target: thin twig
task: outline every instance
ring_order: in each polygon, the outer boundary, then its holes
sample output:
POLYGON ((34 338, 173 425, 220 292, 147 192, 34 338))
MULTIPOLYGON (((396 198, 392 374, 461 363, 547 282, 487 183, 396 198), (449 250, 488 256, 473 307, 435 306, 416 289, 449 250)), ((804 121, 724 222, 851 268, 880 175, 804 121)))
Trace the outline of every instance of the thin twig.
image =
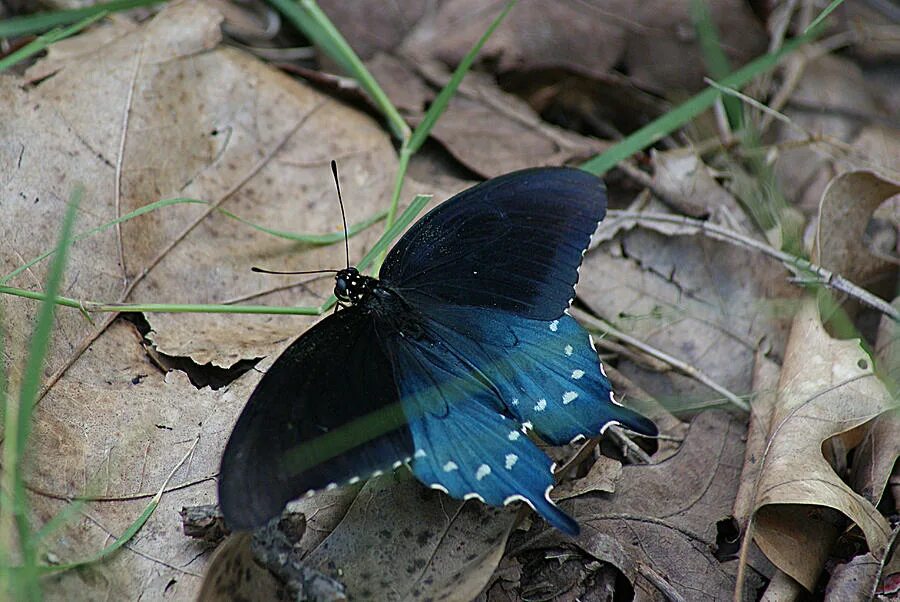
POLYGON ((693 229, 710 238, 757 251, 782 262, 797 272, 811 278, 807 280, 816 282, 821 285, 854 298, 866 305, 881 312, 895 321, 900 322, 900 312, 890 304, 834 272, 800 257, 778 250, 764 242, 706 221, 675 215, 652 213, 635 213, 624 211, 610 210, 607 216, 612 219, 631 220, 644 227, 654 223, 665 223, 693 229))
POLYGON ((664 596, 671 602, 686 602, 686 599, 667 581, 647 564, 641 563, 639 566, 639 573, 653 585, 664 596))
POLYGON ((644 464, 653 464, 651 457, 633 441, 623 428, 616 425, 610 427, 611 436, 617 440, 626 447, 628 452, 630 452, 640 460, 644 464))
POLYGON ((731 403, 745 412, 749 412, 750 408, 748 403, 693 366, 617 329, 609 323, 586 312, 573 307, 573 312, 578 319, 606 332, 615 338, 644 352, 666 363, 689 377, 694 379, 712 389, 724 397, 731 403))
MULTIPOLYGON (((157 495, 158 491, 122 495, 116 496, 101 496, 79 495, 74 496, 66 494, 61 494, 45 490, 33 485, 26 484, 26 489, 37 495, 51 499, 70 502, 76 501, 104 503, 130 501, 151 498, 157 495)), ((212 474, 175 485, 167 486, 162 493, 167 493, 192 487, 214 479, 216 478, 217 474, 212 474)))
MULTIPOLYGON (((115 168, 114 198, 115 214, 116 219, 121 218, 121 184, 128 127, 136 82, 141 65, 144 48, 143 38, 141 38, 133 72, 130 82, 123 112, 119 148, 115 168)), ((122 273, 123 292, 128 286, 128 280, 127 267, 125 263, 125 257, 121 223, 116 223, 115 227, 118 257, 122 273)))

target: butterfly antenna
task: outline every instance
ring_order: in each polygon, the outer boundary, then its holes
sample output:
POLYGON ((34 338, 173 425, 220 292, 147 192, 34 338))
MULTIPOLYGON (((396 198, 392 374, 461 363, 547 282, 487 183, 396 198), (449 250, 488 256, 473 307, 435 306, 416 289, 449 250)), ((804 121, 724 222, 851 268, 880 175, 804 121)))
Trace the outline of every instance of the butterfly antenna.
POLYGON ((282 275, 298 275, 311 274, 332 273, 336 273, 340 270, 323 270, 301 271, 274 271, 254 266, 251 267, 251 271, 259 273, 282 275))
POLYGON ((345 243, 345 248, 347 268, 350 268, 349 257, 349 239, 347 223, 345 212, 342 200, 341 190, 340 188, 336 160, 331 160, 331 167, 338 197, 343 224, 345 243))

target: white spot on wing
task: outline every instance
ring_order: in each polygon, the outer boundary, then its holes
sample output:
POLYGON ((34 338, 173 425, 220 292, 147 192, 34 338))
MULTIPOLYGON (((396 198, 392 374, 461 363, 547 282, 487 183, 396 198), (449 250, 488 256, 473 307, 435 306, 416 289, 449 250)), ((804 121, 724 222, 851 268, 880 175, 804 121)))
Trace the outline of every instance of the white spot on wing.
POLYGON ((398 460, 393 463, 392 466, 393 469, 397 469, 402 465, 402 461, 398 460))
POLYGON ((326 491, 330 491, 335 489, 338 487, 337 483, 333 482, 331 483, 329 483, 325 488, 326 491))
POLYGON ((534 407, 535 412, 540 412, 544 411, 547 405, 547 403, 546 399, 541 398, 534 407))
MULTIPOLYGON (((556 506, 556 503, 550 498, 550 494, 552 491, 554 487, 555 486, 551 484, 546 488, 544 496, 545 498, 551 505, 556 506)), ((555 463, 554 466, 555 468, 555 463)))
POLYGON ((572 346, 567 344, 564 349, 565 354, 567 357, 572 355, 574 351, 574 350, 572 346))
POLYGON ((521 501, 526 503, 532 510, 535 510, 534 504, 530 500, 519 494, 514 494, 504 499, 503 504, 505 506, 517 501, 521 501))
POLYGON ((446 462, 442 467, 445 472, 451 472, 458 469, 458 465, 455 462, 451 461, 446 462))
POLYGON ((437 483, 434 483, 429 485, 430 488, 440 491, 446 494, 450 494, 449 493, 448 489, 443 486, 442 485, 437 483))
POLYGON ((524 429, 531 430, 533 429, 533 425, 531 421, 526 421, 522 423, 522 426, 524 429))
POLYGON ((518 398, 513 398, 511 402, 511 403, 513 406, 517 406, 519 403, 519 402, 518 398))
POLYGON ((558 328, 559 322, 558 320, 553 320, 549 325, 549 329, 553 332, 557 332, 558 328))
POLYGON ((505 457, 505 468, 510 471, 517 461, 518 460, 518 456, 514 454, 507 454, 505 457))
POLYGON ((476 480, 480 481, 484 478, 491 473, 491 468, 486 464, 481 464, 477 470, 475 474, 476 480))
POLYGON ((608 427, 613 426, 621 426, 621 423, 617 421, 613 420, 608 422, 601 427, 600 432, 601 435, 605 432, 608 427))
POLYGON ((472 492, 464 494, 463 499, 464 500, 476 499, 483 503, 485 502, 484 498, 480 495, 479 494, 474 492, 472 492))
POLYGON ((372 473, 371 477, 377 477, 382 475, 384 471, 380 470, 376 470, 372 473))
POLYGON ((603 376, 607 378, 608 378, 608 375, 606 373, 602 362, 600 362, 600 370, 603 376))
POLYGON ((509 431, 508 438, 511 442, 512 441, 518 440, 521 435, 519 431, 515 430, 509 431))
POLYGON ((563 394, 562 399, 563 404, 567 405, 573 401, 578 397, 577 393, 573 391, 568 391, 563 394))
POLYGON ((592 349, 595 353, 597 351, 596 348, 592 335, 589 332, 589 341, 592 349))
POLYGON ((414 458, 418 459, 425 458, 427 455, 424 449, 417 449, 414 454, 414 458))
POLYGON ((576 380, 581 379, 584 375, 585 374, 583 370, 577 369, 572 371, 571 378, 576 380))
POLYGON ((350 478, 348 482, 348 483, 352 485, 357 483, 360 481, 360 477, 359 476, 355 476, 351 478, 350 478))

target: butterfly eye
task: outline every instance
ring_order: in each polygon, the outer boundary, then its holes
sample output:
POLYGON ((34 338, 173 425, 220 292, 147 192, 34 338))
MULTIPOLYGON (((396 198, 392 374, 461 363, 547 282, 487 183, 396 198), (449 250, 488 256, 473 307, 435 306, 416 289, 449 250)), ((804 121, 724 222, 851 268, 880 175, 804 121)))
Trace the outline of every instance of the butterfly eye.
POLYGON ((347 295, 347 291, 349 284, 346 278, 342 277, 336 278, 334 292, 335 296, 339 298, 345 298, 347 295))

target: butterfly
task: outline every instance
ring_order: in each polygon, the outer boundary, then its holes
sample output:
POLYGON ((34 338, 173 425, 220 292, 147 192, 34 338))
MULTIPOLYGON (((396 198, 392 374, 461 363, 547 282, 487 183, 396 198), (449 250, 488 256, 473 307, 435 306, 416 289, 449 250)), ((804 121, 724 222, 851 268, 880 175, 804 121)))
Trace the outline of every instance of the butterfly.
POLYGON ((288 501, 307 493, 354 483, 406 464, 421 482, 461 500, 474 498, 496 507, 522 500, 561 532, 578 534, 578 524, 549 498, 554 481, 552 460, 530 439, 529 430, 553 446, 595 436, 614 423, 645 436, 658 434, 651 420, 617 403, 589 334, 569 314, 582 258, 607 207, 603 180, 574 168, 532 168, 497 177, 463 191, 431 210, 405 233, 387 255, 376 279, 349 267, 336 272, 334 292, 341 309, 317 323, 294 341, 270 367, 248 400, 225 447, 218 482, 219 501, 227 524, 238 530, 259 527, 280 513, 288 501))

